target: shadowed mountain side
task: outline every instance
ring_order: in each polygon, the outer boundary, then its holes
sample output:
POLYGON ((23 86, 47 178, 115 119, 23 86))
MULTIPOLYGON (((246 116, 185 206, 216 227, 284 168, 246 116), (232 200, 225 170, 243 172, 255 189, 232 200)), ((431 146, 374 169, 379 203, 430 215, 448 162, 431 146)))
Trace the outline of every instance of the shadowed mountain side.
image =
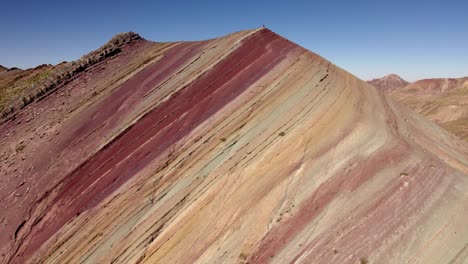
POLYGON ((365 259, 373 263, 462 263, 467 259, 468 228, 465 223, 468 216, 468 145, 408 109, 396 105, 379 91, 315 54, 265 28, 238 32, 221 38, 196 42, 156 43, 140 40, 125 46, 119 54, 90 69, 42 100, 26 106, 12 119, 0 126, 0 158, 6 162, 0 168, 3 177, 0 183, 0 217, 3 233, 0 239, 1 261, 7 263, 280 263, 355 263, 365 259))

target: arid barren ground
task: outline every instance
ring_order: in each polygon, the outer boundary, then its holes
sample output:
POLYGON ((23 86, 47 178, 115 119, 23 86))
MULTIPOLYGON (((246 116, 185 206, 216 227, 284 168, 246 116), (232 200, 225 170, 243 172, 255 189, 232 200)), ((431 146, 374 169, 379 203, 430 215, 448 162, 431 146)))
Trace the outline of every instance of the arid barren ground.
POLYGON ((375 79, 368 82, 372 85, 390 95, 390 97, 417 112, 466 141, 468 141, 468 77, 462 78, 443 78, 425 79, 410 83, 403 80, 398 76, 392 74, 379 79, 375 79))
POLYGON ((155 43, 127 34, 132 40, 119 42, 119 52, 94 61, 50 89, 47 94, 14 111, 0 127, 1 159, 0 250, 2 263, 357 263, 466 263, 468 256, 468 144, 405 107, 398 106, 381 92, 317 55, 266 29, 256 29, 236 33, 220 38, 197 42, 155 43))

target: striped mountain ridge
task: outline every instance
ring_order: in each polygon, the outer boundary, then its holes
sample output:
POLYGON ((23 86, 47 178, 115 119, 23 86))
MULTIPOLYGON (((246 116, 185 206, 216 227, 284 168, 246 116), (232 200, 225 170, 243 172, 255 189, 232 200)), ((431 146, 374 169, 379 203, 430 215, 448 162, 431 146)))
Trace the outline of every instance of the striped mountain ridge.
POLYGON ((0 203, 0 263, 364 263, 465 263, 468 257, 468 145, 414 112, 397 105, 380 91, 319 56, 264 28, 259 28, 205 41, 158 43, 140 39, 123 47, 120 53, 94 65, 40 101, 36 101, 21 109, 14 118, 0 125, 1 160, 0 203))

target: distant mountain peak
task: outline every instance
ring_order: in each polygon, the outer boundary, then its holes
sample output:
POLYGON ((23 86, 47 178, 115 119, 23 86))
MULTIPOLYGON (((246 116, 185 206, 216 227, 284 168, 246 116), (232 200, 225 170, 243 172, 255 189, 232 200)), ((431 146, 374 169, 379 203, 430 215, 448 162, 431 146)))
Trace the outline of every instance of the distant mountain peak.
POLYGON ((378 78, 368 81, 368 83, 385 92, 389 92, 403 87, 409 84, 409 83, 398 75, 396 74, 391 74, 384 76, 385 77, 378 78))
POLYGON ((108 44, 112 44, 116 45, 129 43, 142 38, 140 35, 134 32, 124 32, 115 35, 106 43, 108 44))
POLYGON ((405 80, 398 75, 393 73, 391 74, 390 74, 386 76, 382 77, 385 78, 392 78, 396 79, 405 80))

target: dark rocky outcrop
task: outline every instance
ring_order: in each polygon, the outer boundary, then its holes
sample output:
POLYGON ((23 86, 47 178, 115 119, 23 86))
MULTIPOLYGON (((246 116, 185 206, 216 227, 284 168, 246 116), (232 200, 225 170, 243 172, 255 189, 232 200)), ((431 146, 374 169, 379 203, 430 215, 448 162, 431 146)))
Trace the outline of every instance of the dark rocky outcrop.
MULTIPOLYGON (((55 66, 48 65, 44 64, 40 65, 33 69, 29 69, 32 73, 18 76, 11 82, 4 84, 8 87, 0 87, 0 92, 2 92, 3 101, 0 105, 0 118, 3 121, 11 117, 15 111, 22 108, 36 100, 40 100, 55 90, 62 85, 71 81, 76 76, 90 67, 96 64, 120 53, 125 46, 142 39, 139 35, 133 32, 119 33, 113 37, 105 44, 99 48, 83 56, 78 60, 70 62, 63 62, 55 66)), ((0 70, 4 69, 11 71, 19 68, 12 68, 8 69, 2 66, 0 70)))

